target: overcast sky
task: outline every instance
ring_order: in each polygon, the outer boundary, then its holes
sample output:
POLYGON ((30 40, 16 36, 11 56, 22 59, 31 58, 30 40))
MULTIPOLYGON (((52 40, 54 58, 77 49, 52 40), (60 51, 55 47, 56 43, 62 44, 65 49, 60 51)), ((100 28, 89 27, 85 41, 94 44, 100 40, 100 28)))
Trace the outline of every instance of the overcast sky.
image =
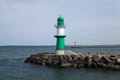
POLYGON ((5 45, 54 45, 56 44, 56 40, 57 39, 52 36, 56 35, 57 29, 53 26, 55 25, 57 21, 56 21, 58 16, 61 15, 64 17, 66 26, 66 44, 68 45, 72 44, 76 41, 78 45, 96 45, 101 44, 99 45, 106 44, 120 44, 120 0, 0 0, 0 46, 5 45))

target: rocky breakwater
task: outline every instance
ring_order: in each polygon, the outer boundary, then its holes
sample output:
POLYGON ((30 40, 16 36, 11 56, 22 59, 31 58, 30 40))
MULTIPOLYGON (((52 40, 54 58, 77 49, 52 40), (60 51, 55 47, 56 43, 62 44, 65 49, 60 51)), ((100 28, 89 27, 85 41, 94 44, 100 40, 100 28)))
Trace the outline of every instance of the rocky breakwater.
POLYGON ((87 54, 83 53, 79 53, 76 55, 57 55, 53 53, 42 53, 38 54, 32 55, 25 60, 25 63, 29 63, 27 62, 40 65, 43 65, 55 66, 62 67, 72 67, 79 68, 83 67, 88 68, 94 68, 109 69, 120 70, 120 55, 107 53, 85 53, 87 54))

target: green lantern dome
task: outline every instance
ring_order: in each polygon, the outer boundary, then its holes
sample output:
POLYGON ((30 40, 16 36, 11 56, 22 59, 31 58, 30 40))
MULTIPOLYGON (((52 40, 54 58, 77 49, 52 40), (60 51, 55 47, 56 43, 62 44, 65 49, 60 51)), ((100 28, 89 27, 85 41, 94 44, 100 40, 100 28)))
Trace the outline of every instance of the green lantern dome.
POLYGON ((64 27, 64 18, 60 16, 60 17, 57 18, 57 26, 62 27, 64 27))
POLYGON ((58 17, 57 21, 64 21, 64 18, 60 16, 61 17, 58 17))

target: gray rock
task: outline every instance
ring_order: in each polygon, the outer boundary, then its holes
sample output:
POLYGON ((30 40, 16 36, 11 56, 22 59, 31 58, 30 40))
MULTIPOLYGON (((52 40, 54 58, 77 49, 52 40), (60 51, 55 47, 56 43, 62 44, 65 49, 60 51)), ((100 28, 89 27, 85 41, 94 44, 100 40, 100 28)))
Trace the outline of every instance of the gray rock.
POLYGON ((70 63, 62 63, 58 66, 63 67, 70 67, 70 63))
POLYGON ((34 64, 43 65, 55 66, 64 67, 72 67, 79 68, 83 67, 90 68, 96 68, 111 69, 120 70, 120 55, 118 55, 107 53, 108 54, 104 53, 85 53, 87 54, 83 53, 78 53, 78 54, 71 51, 67 51, 67 54, 65 55, 56 55, 52 53, 45 53, 32 55, 25 60, 24 62, 27 63, 29 62, 34 64), (68 54, 69 52, 69 56, 68 54))

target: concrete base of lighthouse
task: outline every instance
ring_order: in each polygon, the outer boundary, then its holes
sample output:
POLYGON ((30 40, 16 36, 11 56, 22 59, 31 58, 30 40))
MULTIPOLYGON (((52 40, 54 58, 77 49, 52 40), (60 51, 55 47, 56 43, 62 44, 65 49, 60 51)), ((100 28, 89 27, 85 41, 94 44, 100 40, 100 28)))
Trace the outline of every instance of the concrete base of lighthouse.
POLYGON ((78 54, 70 50, 56 50, 55 53, 57 55, 76 55, 78 54))
POLYGON ((55 53, 57 55, 65 55, 65 50, 56 50, 55 53))

